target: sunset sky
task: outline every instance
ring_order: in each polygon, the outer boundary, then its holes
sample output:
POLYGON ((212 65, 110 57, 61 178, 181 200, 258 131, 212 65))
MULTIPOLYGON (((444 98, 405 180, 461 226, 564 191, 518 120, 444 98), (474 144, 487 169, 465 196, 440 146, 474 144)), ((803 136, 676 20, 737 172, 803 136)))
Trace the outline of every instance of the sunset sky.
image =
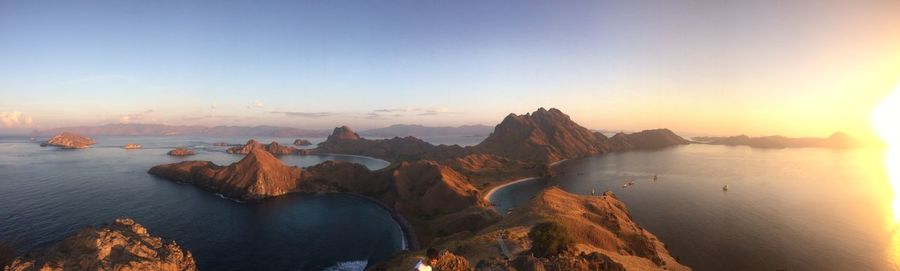
POLYGON ((319 129, 345 124, 365 129, 403 122, 430 125, 497 124, 507 113, 527 113, 539 107, 558 107, 587 128, 630 131, 664 126, 682 134, 825 136, 838 129, 865 138, 870 130, 870 111, 900 83, 900 1, 715 1, 444 1, 317 1, 308 3, 263 1, 0 1, 0 134, 63 126, 127 122, 218 125, 278 125, 319 129))

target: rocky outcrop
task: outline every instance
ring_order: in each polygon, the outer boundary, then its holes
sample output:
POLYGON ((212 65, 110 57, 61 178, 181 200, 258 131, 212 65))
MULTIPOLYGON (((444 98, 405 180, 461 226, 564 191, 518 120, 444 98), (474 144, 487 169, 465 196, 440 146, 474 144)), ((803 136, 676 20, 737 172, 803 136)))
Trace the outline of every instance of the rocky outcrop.
POLYGON ((133 143, 130 143, 123 146, 124 149, 138 149, 142 148, 142 145, 133 143))
POLYGON ((565 226, 578 244, 579 250, 586 252, 598 252, 631 270, 652 270, 656 269, 681 270, 688 269, 677 262, 667 251, 664 244, 653 235, 634 222, 625 206, 613 193, 608 191, 597 197, 570 194, 556 187, 551 187, 541 192, 525 205, 516 209, 495 227, 500 228, 512 228, 531 225, 537 222, 551 220, 558 222, 565 226))
POLYGON ((743 135, 728 137, 696 137, 692 139, 708 144, 736 146, 741 145, 759 148, 802 148, 806 147, 817 148, 856 148, 864 146, 860 141, 842 132, 837 132, 826 138, 816 138, 812 137, 794 138, 779 136, 751 137, 743 135))
MULTIPOLYGON (((437 247, 452 250, 455 256, 453 262, 460 262, 459 258, 463 258, 469 263, 477 263, 474 270, 691 270, 676 261, 668 252, 662 242, 634 222, 624 205, 610 191, 598 196, 581 196, 568 193, 558 188, 552 187, 541 192, 523 206, 516 209, 497 223, 470 234, 460 234, 443 239, 437 247), (537 223, 551 220, 563 224, 576 243, 559 256, 548 258, 536 258, 529 252, 531 244, 527 236, 531 227, 537 223), (501 243, 511 255, 508 259, 500 247, 501 243)), ((380 266, 388 268, 400 268, 411 265, 421 255, 419 251, 396 256, 380 266)))
POLYGON ((195 152, 192 150, 184 148, 176 148, 166 153, 171 156, 186 156, 195 155, 195 152))
POLYGON ((313 144, 308 140, 304 139, 303 139, 296 139, 293 143, 293 145, 300 146, 309 146, 313 144))
POLYGON ((609 151, 608 146, 590 130, 575 123, 569 116, 554 108, 548 110, 541 108, 532 113, 521 115, 510 114, 499 124, 495 128, 493 133, 474 148, 478 152, 489 153, 514 159, 553 162, 565 159, 591 155, 609 151))
POLYGON ((276 155, 284 155, 293 154, 297 153, 297 149, 289 146, 283 146, 278 143, 274 141, 269 144, 262 144, 251 138, 246 144, 241 146, 237 146, 227 149, 226 152, 232 154, 249 154, 251 149, 257 148, 261 148, 264 150, 276 155))
POLYGON ((97 143, 94 140, 74 133, 67 132, 63 132, 52 137, 47 141, 42 143, 41 146, 53 146, 62 148, 67 149, 77 149, 86 148, 97 143))
POLYGON ((327 140, 335 141, 344 140, 357 140, 361 137, 356 133, 348 126, 341 126, 334 129, 332 134, 328 136, 327 140))
POLYGON ((81 270, 116 270, 177 271, 191 271, 196 270, 196 265, 191 252, 182 249, 174 241, 164 242, 161 238, 150 235, 147 229, 128 218, 118 218, 114 223, 103 225, 97 228, 91 227, 84 228, 60 242, 43 251, 34 251, 16 259, 3 270, 10 271, 23 271, 40 270, 44 271, 81 270))
POLYGON ((219 166, 207 161, 188 161, 172 164, 155 166, 149 170, 150 174, 181 182, 191 183, 205 189, 213 191, 229 197, 247 200, 256 200, 285 194, 292 191, 297 187, 301 172, 299 168, 286 166, 280 160, 261 148, 251 148, 249 153, 241 160, 228 166, 219 166))

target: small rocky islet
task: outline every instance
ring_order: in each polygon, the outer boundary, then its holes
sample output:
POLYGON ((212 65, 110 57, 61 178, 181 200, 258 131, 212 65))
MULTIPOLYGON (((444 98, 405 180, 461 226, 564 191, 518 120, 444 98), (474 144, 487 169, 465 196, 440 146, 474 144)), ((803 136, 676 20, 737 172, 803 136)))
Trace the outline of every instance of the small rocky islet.
POLYGON ((61 148, 66 149, 80 149, 87 148, 97 143, 92 139, 78 134, 67 132, 64 132, 57 134, 46 141, 41 143, 41 146, 52 146, 61 148))

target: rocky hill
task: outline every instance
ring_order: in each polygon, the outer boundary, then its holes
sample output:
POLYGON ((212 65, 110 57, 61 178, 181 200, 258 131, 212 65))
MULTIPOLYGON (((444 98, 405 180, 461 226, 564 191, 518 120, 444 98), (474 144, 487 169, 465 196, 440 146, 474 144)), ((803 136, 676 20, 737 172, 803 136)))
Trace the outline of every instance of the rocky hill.
POLYGON ((45 250, 33 251, 21 257, 17 258, 9 265, 4 268, 5 271, 36 271, 93 270, 178 271, 196 271, 196 265, 191 252, 182 249, 174 242, 164 242, 161 238, 151 236, 146 228, 128 218, 118 218, 114 223, 102 225, 96 228, 92 227, 86 227, 45 250))
POLYGON ((249 153, 241 160, 228 166, 219 166, 209 161, 188 161, 172 164, 159 165, 150 169, 148 173, 176 181, 190 183, 202 188, 216 192, 229 197, 247 200, 255 200, 285 194, 294 190, 297 186, 301 173, 301 169, 284 165, 280 160, 260 147, 250 149, 249 153))
MULTIPOLYGON (((581 196, 568 193, 558 188, 552 187, 541 192, 524 205, 494 224, 477 232, 459 234, 443 239, 437 247, 450 251, 451 257, 442 256, 440 261, 446 260, 453 266, 462 268, 450 270, 488 270, 690 270, 671 256, 661 241, 633 221, 627 209, 610 191, 598 196, 581 196), (546 258, 536 258, 530 253, 531 243, 526 235, 532 226, 542 221, 554 221, 564 226, 575 241, 575 245, 558 257, 546 258), (501 242, 510 254, 508 259, 500 246, 501 242)), ((399 270, 413 264, 421 255, 414 252, 399 255, 373 269, 377 270, 399 270)))
POLYGON ((594 133, 572 121, 569 116, 554 108, 548 110, 541 108, 534 112, 521 115, 510 114, 499 124, 495 128, 493 133, 475 147, 475 151, 497 155, 515 159, 553 162, 565 159, 607 152, 608 149, 594 133))

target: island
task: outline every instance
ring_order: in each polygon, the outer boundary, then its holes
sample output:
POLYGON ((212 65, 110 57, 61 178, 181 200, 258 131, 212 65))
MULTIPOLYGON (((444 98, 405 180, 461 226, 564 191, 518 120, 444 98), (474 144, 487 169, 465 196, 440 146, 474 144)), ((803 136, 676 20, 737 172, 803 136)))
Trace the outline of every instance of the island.
POLYGON ((283 146, 278 143, 274 141, 269 144, 262 144, 254 139, 250 139, 246 144, 232 147, 226 150, 227 153, 234 154, 249 154, 251 149, 258 147, 262 147, 264 150, 277 155, 282 155, 295 154, 299 151, 293 147, 287 146, 283 146))
POLYGON ((700 143, 713 145, 744 146, 748 146, 756 148, 828 148, 841 149, 862 147, 863 145, 859 140, 841 132, 836 132, 827 138, 805 137, 795 138, 780 136, 750 137, 746 135, 742 135, 727 137, 694 137, 692 139, 700 143))
POLYGON ((296 139, 293 143, 293 145, 300 146, 309 146, 313 144, 308 140, 304 139, 303 139, 296 139))
POLYGON ((169 152, 166 153, 171 156, 186 156, 195 155, 196 153, 190 149, 182 148, 179 147, 169 151, 169 152))
POLYGON ((97 143, 93 139, 79 135, 74 133, 66 132, 62 132, 52 137, 48 140, 42 143, 41 142, 41 146, 53 146, 65 149, 78 149, 87 148, 97 143))
POLYGON ((128 143, 130 144, 126 144, 122 147, 125 149, 138 149, 142 148, 142 145, 133 143, 128 143))
POLYGON ((86 227, 44 250, 36 250, 14 259, 4 270, 9 271, 66 270, 119 270, 196 271, 196 264, 191 252, 183 249, 173 241, 166 242, 159 237, 151 236, 146 228, 129 218, 119 218, 110 224, 105 224, 98 227, 86 227))

